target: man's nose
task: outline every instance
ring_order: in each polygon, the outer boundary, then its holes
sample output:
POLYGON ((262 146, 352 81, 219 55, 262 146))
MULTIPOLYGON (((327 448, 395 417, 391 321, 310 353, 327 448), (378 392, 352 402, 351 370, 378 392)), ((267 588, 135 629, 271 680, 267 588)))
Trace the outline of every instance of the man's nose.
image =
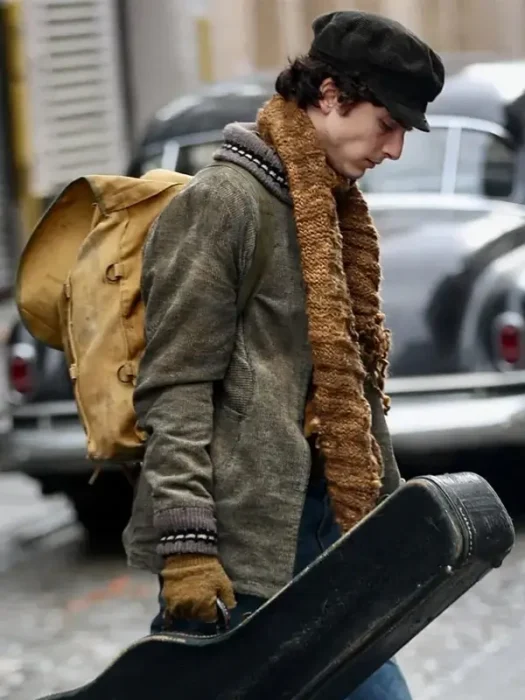
POLYGON ((386 157, 392 160, 397 160, 401 157, 404 146, 405 131, 399 131, 392 134, 391 137, 386 144, 384 148, 384 153, 386 157))

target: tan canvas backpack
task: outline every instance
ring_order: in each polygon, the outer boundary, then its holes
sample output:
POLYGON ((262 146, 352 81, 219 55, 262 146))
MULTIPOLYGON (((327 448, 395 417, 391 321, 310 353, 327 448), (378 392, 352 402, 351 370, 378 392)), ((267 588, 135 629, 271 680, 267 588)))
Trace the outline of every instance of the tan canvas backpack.
MULTIPOLYGON (((142 251, 146 236, 154 220, 191 178, 173 171, 154 170, 139 178, 94 175, 80 178, 70 183, 50 206, 35 228, 22 254, 17 277, 16 300, 21 319, 32 335, 45 344, 65 352, 80 419, 87 436, 87 457, 98 462, 108 461, 121 463, 140 460, 144 450, 145 434, 138 429, 133 404, 133 392, 139 364, 145 346, 144 327, 144 308, 140 291, 142 251)), ((242 310, 254 292, 269 252, 267 235, 262 230, 258 235, 253 261, 238 293, 238 311, 242 310)))

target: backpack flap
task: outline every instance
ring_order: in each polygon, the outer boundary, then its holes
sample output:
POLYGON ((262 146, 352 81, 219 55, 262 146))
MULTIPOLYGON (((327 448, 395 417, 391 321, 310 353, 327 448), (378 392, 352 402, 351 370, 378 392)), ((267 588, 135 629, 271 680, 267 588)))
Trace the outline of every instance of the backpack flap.
POLYGON ((23 251, 18 268, 15 293, 16 302, 22 322, 33 336, 45 344, 58 349, 63 349, 58 303, 63 291, 63 286, 80 247, 90 232, 93 218, 93 194, 87 178, 80 178, 70 183, 50 206, 36 226, 23 251))

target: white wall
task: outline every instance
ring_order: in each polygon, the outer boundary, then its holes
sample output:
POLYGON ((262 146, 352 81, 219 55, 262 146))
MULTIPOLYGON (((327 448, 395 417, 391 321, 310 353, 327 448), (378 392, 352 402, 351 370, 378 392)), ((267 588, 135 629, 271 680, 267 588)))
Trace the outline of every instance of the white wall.
POLYGON ((140 134, 147 122, 156 111, 177 96, 191 91, 198 82, 198 68, 192 7, 198 7, 195 0, 127 0, 128 14, 127 21, 130 62, 129 66, 135 127, 135 135, 140 134))

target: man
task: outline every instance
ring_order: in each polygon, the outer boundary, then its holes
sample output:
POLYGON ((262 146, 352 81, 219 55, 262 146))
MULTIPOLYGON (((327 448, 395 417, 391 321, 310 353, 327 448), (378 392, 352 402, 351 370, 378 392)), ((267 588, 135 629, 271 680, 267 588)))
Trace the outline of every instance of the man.
MULTIPOLYGON (((407 129, 428 130, 424 109, 442 90, 445 70, 436 53, 396 22, 362 12, 336 12, 316 19, 310 53, 294 62, 277 77, 276 94, 261 110, 256 125, 228 125, 215 165, 200 172, 160 216, 145 245, 143 276, 147 345, 136 388, 136 411, 149 438, 131 520, 124 536, 130 563, 161 574, 161 611, 152 626, 153 632, 165 628, 210 633, 220 598, 232 611, 233 625, 278 590, 400 484, 384 415, 388 400, 383 393, 389 339, 380 309, 380 273, 378 236, 355 180, 384 160, 400 158, 407 129), (257 236, 271 236, 271 253, 255 295, 238 317, 237 294, 254 254, 257 236)), ((357 690, 351 698, 405 700, 411 696, 397 665, 390 661, 357 690)))

